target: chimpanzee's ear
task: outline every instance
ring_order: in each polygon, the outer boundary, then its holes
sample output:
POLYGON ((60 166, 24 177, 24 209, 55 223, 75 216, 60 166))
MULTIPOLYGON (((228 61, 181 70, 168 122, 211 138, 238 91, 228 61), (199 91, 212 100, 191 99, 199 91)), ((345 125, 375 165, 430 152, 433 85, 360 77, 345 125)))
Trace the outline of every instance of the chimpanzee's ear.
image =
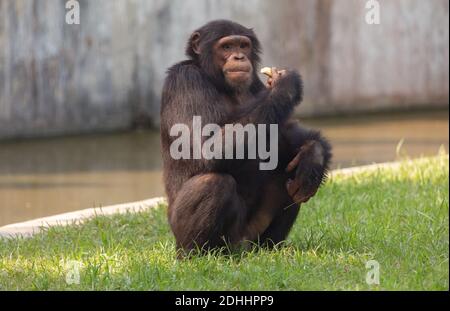
POLYGON ((198 55, 200 54, 200 49, 199 45, 200 41, 200 33, 198 32, 194 32, 191 36, 190 38, 191 46, 193 52, 198 55))

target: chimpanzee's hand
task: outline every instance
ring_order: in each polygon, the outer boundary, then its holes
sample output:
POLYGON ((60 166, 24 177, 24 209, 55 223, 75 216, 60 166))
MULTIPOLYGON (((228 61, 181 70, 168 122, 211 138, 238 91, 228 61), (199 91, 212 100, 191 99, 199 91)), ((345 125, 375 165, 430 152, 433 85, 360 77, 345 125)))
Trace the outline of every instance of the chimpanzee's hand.
POLYGON ((275 67, 273 67, 272 66, 271 71, 272 76, 267 79, 267 88, 271 89, 282 77, 287 75, 287 71, 285 70, 279 70, 275 67))
POLYGON ((278 103, 286 103, 291 104, 294 106, 298 105, 301 101, 303 96, 303 86, 300 74, 294 70, 279 70, 275 67, 272 67, 271 72, 271 77, 268 77, 266 87, 270 90, 273 97, 278 99, 275 101, 278 103))
POLYGON ((300 149, 298 153, 286 168, 286 172, 291 172, 295 169, 294 179, 288 179, 286 185, 288 193, 295 202, 300 203, 306 202, 313 196, 314 196, 324 179, 325 175, 324 151, 322 145, 317 141, 311 140, 304 144, 300 149))

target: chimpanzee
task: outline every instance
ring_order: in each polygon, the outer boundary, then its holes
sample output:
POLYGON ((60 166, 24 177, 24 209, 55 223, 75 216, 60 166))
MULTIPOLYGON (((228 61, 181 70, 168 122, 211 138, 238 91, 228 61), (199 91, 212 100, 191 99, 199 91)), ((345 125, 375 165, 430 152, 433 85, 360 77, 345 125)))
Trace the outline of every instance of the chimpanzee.
POLYGON ((251 241, 258 245, 271 247, 285 240, 297 216, 301 203, 305 202, 314 195, 326 177, 331 157, 331 146, 318 131, 304 129, 291 119, 292 110, 302 101, 303 89, 301 77, 297 71, 272 69, 272 75, 265 86, 258 77, 257 68, 260 62, 260 44, 253 30, 228 20, 215 20, 194 31, 187 43, 186 54, 190 58, 169 68, 162 92, 161 113, 161 138, 165 187, 168 198, 168 219, 176 240, 177 249, 186 252, 195 249, 205 250, 226 246, 239 246, 242 242, 251 241), (278 124, 278 164, 275 170, 259 170, 258 159, 174 159, 170 153, 170 145, 176 138, 169 133, 174 124, 185 124, 191 131, 193 116, 201 116, 203 124, 209 123, 218 124, 222 132, 225 124, 278 124))

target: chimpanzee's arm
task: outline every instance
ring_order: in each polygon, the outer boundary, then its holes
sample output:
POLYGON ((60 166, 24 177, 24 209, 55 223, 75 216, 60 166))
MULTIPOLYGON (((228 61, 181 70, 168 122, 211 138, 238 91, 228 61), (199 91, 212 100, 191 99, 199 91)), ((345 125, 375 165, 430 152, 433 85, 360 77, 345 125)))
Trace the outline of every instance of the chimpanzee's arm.
POLYGON ((248 123, 259 124, 283 124, 289 117, 292 113, 295 107, 301 102, 303 95, 303 84, 300 75, 295 71, 289 71, 286 75, 280 78, 271 89, 264 90, 255 98, 251 100, 251 102, 244 104, 240 112, 235 117, 234 123, 240 123, 244 124, 248 123))
POLYGON ((317 141, 325 152, 324 153, 325 162, 328 163, 331 158, 331 146, 327 140, 322 135, 319 131, 302 127, 298 121, 292 119, 287 121, 284 125, 282 129, 282 134, 289 145, 290 149, 294 156, 299 152, 301 147, 310 141, 317 141))
POLYGON ((314 194, 325 179, 329 168, 332 155, 331 152, 331 146, 327 140, 323 137, 319 131, 307 129, 300 126, 298 122, 289 120, 282 129, 282 134, 285 145, 283 148, 288 149, 281 151, 288 153, 288 163, 284 162, 286 169, 290 176, 287 186, 288 192, 296 202, 305 202, 314 194))
MULTIPOLYGON (((287 120, 294 108, 302 99, 302 82, 299 74, 294 71, 288 73, 277 81, 273 88, 262 91, 258 96, 242 106, 241 110, 230 120, 222 98, 214 86, 195 65, 189 62, 184 62, 169 69, 169 73, 164 85, 162 97, 161 112, 161 131, 165 141, 170 144, 176 137, 169 137, 170 129, 174 124, 180 123, 188 126, 192 134, 192 126, 193 116, 201 116, 203 125, 213 123, 221 125, 225 123, 256 124, 281 124, 287 120)), ((215 171, 221 166, 221 161, 199 159, 204 165, 204 169, 215 171)), ((225 131, 222 126, 222 137, 225 131)), ((208 138, 202 137, 203 141, 208 138)))

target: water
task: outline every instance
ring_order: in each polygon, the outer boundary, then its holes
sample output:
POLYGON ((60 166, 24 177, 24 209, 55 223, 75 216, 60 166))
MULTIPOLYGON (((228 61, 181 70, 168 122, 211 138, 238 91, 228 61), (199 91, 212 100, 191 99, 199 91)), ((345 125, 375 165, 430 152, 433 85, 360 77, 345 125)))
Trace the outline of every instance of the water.
MULTIPOLYGON (((161 166, 159 133, 151 131, 143 131, 120 134, 98 135, 10 142, 0 143, 0 226, 7 224, 70 211, 146 199, 164 194, 161 177, 161 166)), ((441 144, 448 150, 449 139, 448 128, 449 124, 448 111, 335 119, 307 120, 302 122, 308 126, 321 129, 330 140, 334 148, 334 160, 333 167, 345 167, 396 160, 396 146, 404 138, 402 152, 414 157, 422 155, 436 155, 441 144)))

